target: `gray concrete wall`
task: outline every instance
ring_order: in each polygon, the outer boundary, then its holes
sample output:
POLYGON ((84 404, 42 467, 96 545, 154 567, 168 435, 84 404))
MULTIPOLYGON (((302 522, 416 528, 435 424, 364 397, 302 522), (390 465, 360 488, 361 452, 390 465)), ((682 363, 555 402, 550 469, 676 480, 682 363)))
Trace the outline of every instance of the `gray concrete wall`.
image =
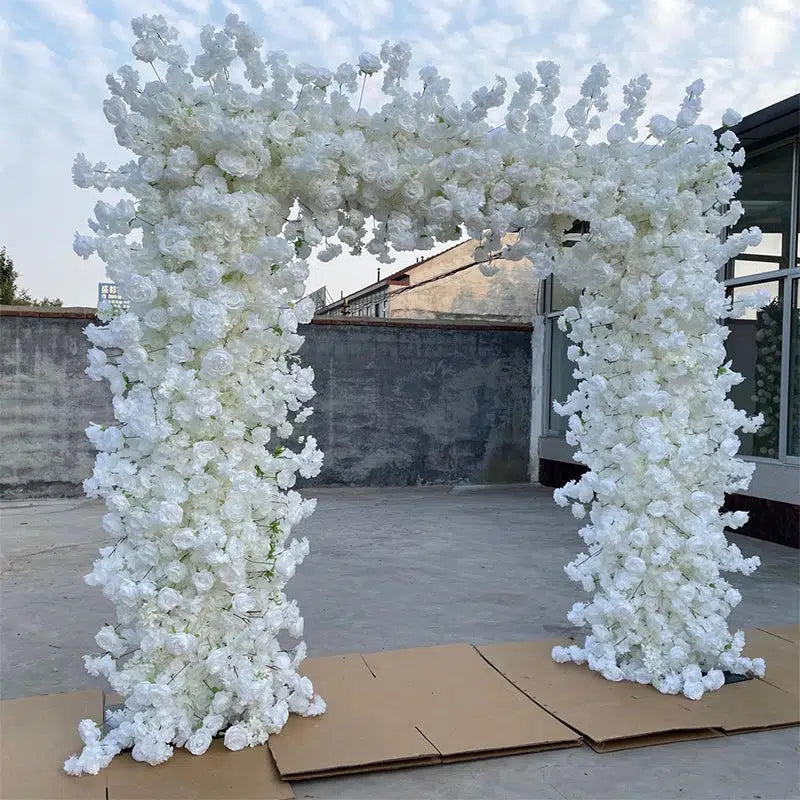
MULTIPOLYGON (((325 467, 313 485, 393 486, 438 483, 501 483, 527 480, 530 430, 531 333, 525 326, 485 326, 343 320, 313 323, 303 329, 306 341, 300 356, 315 369, 317 396, 313 402, 315 413, 303 428, 316 437, 325 454, 325 467)), ((89 422, 106 423, 113 421, 108 384, 92 382, 84 375, 88 342, 82 332, 93 316, 85 310, 46 312, 0 308, 0 498, 76 496, 82 494, 81 482, 91 474, 95 452, 83 433, 89 422)))
POLYGON ((476 326, 329 319, 305 327, 306 342, 300 356, 315 369, 315 412, 306 425, 326 454, 322 474, 311 483, 318 485, 394 486, 433 483, 502 483, 528 480, 531 407, 531 326, 476 326))
POLYGON ((90 311, 60 310, 56 312, 5 309, 0 312, 0 496, 7 498, 72 496, 82 494, 82 481, 91 474, 95 451, 83 432, 90 422, 106 424, 114 420, 108 384, 90 381, 85 374, 88 344, 82 330, 94 319, 90 311))

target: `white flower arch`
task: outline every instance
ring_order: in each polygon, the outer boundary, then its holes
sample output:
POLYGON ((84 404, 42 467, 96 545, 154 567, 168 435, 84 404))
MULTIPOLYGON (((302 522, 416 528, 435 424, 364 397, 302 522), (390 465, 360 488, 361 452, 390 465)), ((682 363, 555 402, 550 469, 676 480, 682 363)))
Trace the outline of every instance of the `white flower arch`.
POLYGON ((75 236, 78 254, 98 253, 131 309, 86 332, 93 343, 88 374, 111 382, 117 426, 87 430, 99 453, 86 492, 107 502, 102 526, 119 541, 103 550, 88 578, 116 605, 117 625, 105 625, 96 638, 101 653, 85 657, 90 674, 102 674, 125 699, 125 708, 110 715, 106 734, 88 720, 79 726, 86 748, 65 763, 68 773, 96 772, 124 747, 152 765, 170 758, 173 744, 201 754, 220 731, 231 749, 262 743, 285 724, 289 713, 321 714, 325 704, 297 671, 306 647, 286 648, 278 636, 302 637, 303 619, 283 589, 308 551, 307 540, 290 540, 291 531, 315 506, 292 489, 296 475, 318 475, 322 458, 313 438, 295 437, 294 428, 310 414, 313 374, 299 364, 297 325, 309 321, 314 309, 303 298, 308 256, 318 247, 323 260, 363 248, 383 261, 395 250, 424 249, 468 234, 480 241, 477 257, 528 258, 539 276, 554 273, 565 287, 582 290, 580 305, 562 314, 580 383, 558 412, 570 415, 568 439, 590 471, 554 494, 588 522, 580 532, 588 547, 565 569, 593 598, 574 606, 569 619, 592 627, 583 647, 555 648, 555 659, 585 662, 611 680, 631 679, 694 698, 723 684, 722 670, 763 672, 763 661, 742 658, 743 635, 730 633, 725 618, 741 598, 719 571, 751 572, 758 564, 727 543, 723 528, 743 525, 745 513, 720 514, 725 493, 746 487, 753 468, 736 457, 739 431, 758 427, 725 396, 740 377, 723 364, 726 330, 717 320, 732 312, 716 276, 719 266, 761 236, 756 229, 722 240, 719 234, 742 214, 735 196, 743 153, 734 134, 696 124, 703 82, 691 84, 676 118, 652 117, 644 141, 635 130, 650 83, 644 75, 624 86, 624 110, 602 143, 588 143, 607 107, 605 66, 594 66, 568 116, 569 134, 552 133, 559 68, 549 61, 519 75, 501 127, 491 130, 486 115, 506 103, 503 78, 459 106, 448 95, 449 82, 432 67, 422 69, 419 91, 405 89, 411 50, 401 43, 330 71, 302 65, 292 68, 281 52, 260 56, 261 40, 232 14, 221 31, 206 27, 192 69, 174 31, 161 16, 134 19, 135 57, 152 65, 155 79, 143 85, 130 66, 107 78, 112 97, 103 106, 119 142, 137 157, 115 171, 77 156, 73 173, 79 187, 124 189, 133 199, 96 205, 91 236, 75 236), (352 104, 368 76, 382 70, 386 104, 374 114, 352 104), (573 248, 561 243, 575 219, 589 224, 573 248), (232 82, 228 72, 238 58, 251 89, 232 82))

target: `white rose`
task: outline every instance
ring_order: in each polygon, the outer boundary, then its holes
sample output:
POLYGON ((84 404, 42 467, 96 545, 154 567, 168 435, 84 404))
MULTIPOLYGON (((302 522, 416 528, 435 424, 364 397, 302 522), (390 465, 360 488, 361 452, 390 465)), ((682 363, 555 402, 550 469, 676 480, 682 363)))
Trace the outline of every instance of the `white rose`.
POLYGON ((231 374, 234 368, 234 361, 232 356, 223 348, 213 348, 204 355, 201 361, 201 373, 205 376, 213 380, 217 380, 231 374))
POLYGON ((267 126, 267 130, 271 138, 275 141, 280 143, 287 142, 291 137, 295 130, 295 126, 286 120, 278 119, 275 120, 267 126))
POLYGON ((169 91, 162 91, 152 97, 153 107, 161 114, 165 116, 169 116, 175 113, 179 107, 179 102, 177 98, 172 95, 169 91))
POLYGON ((418 179, 408 179, 403 186, 403 194, 410 202, 417 202, 424 197, 425 190, 423 185, 418 179))
POLYGON ((626 570, 632 574, 638 576, 643 575, 646 571, 647 568, 645 562, 640 558, 636 556, 628 556, 624 565, 626 570))
POLYGON ((430 215, 433 220, 438 222, 442 222, 450 218, 452 214, 452 205, 449 200, 443 197, 433 197, 430 202, 430 215))
POLYGON ((189 737, 185 745, 186 749, 194 755, 202 755, 210 746, 213 738, 211 732, 202 727, 189 737))
POLYGON ((134 605, 139 599, 140 593, 138 584, 129 579, 124 579, 121 583, 119 589, 119 596, 121 601, 130 605, 134 605))
POLYGON ((232 607, 234 612, 241 615, 244 615, 256 608, 256 603, 249 593, 240 592, 234 595, 232 599, 232 607))
POLYGON ((166 309, 162 307, 154 307, 145 312, 143 319, 145 326, 155 330, 161 330, 168 324, 168 314, 166 309))
POLYGON ((377 56, 365 51, 359 57, 358 65, 361 72, 366 75, 371 75, 381 70, 382 64, 380 58, 377 56))
POLYGON ((190 653, 195 649, 196 641, 196 637, 191 634, 180 632, 181 633, 171 634, 167 637, 167 648, 170 653, 174 655, 180 655, 190 653))
POLYGON ((719 141, 725 148, 732 149, 739 143, 739 139, 734 132, 730 130, 727 130, 719 137, 719 141))
POLYGON ((505 120, 506 127, 510 133, 516 134, 523 130, 527 122, 527 115, 523 109, 516 109, 511 111, 506 115, 505 120))
POLYGON ((164 573, 170 582, 176 584, 181 582, 185 578, 187 571, 185 566, 182 562, 176 561, 172 561, 167 566, 164 573))
POLYGON ((733 127, 742 121, 742 115, 736 111, 730 108, 728 108, 722 116, 722 122, 725 127, 733 127))
POLYGON ((651 118, 649 126, 652 133, 655 137, 660 139, 664 138, 672 131, 676 124, 662 115, 655 115, 651 118))
POLYGON ((297 321, 300 324, 307 324, 311 322, 316 311, 316 307, 313 300, 310 298, 306 298, 295 305, 294 310, 297 321))
POLYGON ((165 501, 159 504, 157 515, 157 520, 161 525, 168 526, 177 526, 183 520, 183 510, 179 504, 165 501))
POLYGON ((139 39, 132 47, 132 52, 137 59, 147 63, 156 60, 158 53, 157 48, 154 42, 148 39, 139 39))
POLYGON ((290 551, 284 551, 276 558, 275 565, 275 571, 279 576, 288 581, 295 574, 296 568, 296 562, 294 557, 290 551))
POLYGON ((112 125, 118 125, 124 122, 127 117, 127 109, 124 102, 120 97, 115 96, 104 101, 103 106, 105 117, 112 125))
POLYGON ((490 194, 492 198, 495 202, 501 203, 507 200, 511 195, 511 188, 507 182, 499 181, 493 185, 490 194))
POLYGON ((111 626, 105 625, 101 629, 95 636, 95 640, 97 644, 102 650, 107 651, 118 658, 124 651, 124 644, 119 638, 116 632, 111 626))
POLYGON ((168 612, 180 604, 182 600, 182 595, 170 587, 164 587, 159 591, 158 596, 157 603, 160 609, 165 612, 168 612))
POLYGON ((244 749, 249 743, 249 736, 243 725, 234 725, 227 729, 224 738, 224 743, 227 748, 234 751, 244 749))
POLYGON ((302 85, 312 83, 316 77, 317 71, 315 67, 305 63, 301 63, 296 66, 294 70, 294 78, 302 85))
POLYGON ((192 576, 192 581, 196 589, 200 593, 204 593, 210 590, 214 583, 214 577, 212 573, 206 570, 203 570, 196 573, 192 576))
POLYGON ((176 548, 183 550, 188 550, 197 545, 197 538, 191 528, 185 528, 173 534, 172 541, 176 548))
POLYGON ((333 81, 333 74, 328 70, 324 68, 319 68, 315 70, 315 74, 312 81, 317 88, 327 88, 333 81))
POLYGON ((229 174, 240 177, 246 174, 248 170, 246 157, 242 154, 238 152, 230 150, 224 150, 217 153, 215 161, 218 167, 229 174))
POLYGON ((607 139, 609 143, 613 144, 627 139, 628 134, 624 126, 618 123, 611 126, 607 133, 607 139))

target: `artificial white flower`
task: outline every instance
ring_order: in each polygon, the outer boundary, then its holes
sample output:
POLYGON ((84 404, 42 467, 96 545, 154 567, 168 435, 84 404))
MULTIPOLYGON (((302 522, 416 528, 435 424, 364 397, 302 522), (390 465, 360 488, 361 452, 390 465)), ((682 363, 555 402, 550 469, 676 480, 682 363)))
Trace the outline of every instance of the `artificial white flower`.
POLYGON ((227 748, 234 751, 242 749, 249 744, 250 738, 244 726, 240 724, 229 727, 226 731, 224 737, 224 743, 227 748))
POLYGON ((359 70, 366 75, 371 75, 377 72, 381 69, 381 61, 379 57, 365 51, 359 57, 358 62, 359 70))

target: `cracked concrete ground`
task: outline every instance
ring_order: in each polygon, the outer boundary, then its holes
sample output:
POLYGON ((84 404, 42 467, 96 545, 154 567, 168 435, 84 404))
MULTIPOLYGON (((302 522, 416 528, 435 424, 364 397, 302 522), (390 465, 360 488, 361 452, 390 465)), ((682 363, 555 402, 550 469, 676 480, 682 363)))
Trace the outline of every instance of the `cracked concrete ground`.
MULTIPOLYGON (((535 486, 482 488, 320 489, 311 493, 320 499, 316 514, 297 531, 309 537, 313 551, 287 589, 303 610, 311 656, 467 641, 478 643, 553 638, 572 629, 564 618, 571 604, 582 595, 579 587, 568 581, 561 568, 580 547, 575 519, 552 504, 550 491, 535 486)), ((798 728, 599 755, 584 748, 441 766, 292 783, 297 798, 388 798, 698 798, 760 798, 767 800, 798 797, 798 728)), ((2 567, 2 619, 0 623, 0 693, 6 698, 79 689, 97 684, 82 668, 82 653, 94 650, 93 635, 114 614, 109 604, 82 580, 98 548, 108 541, 99 524, 104 507, 98 502, 75 499, 0 503, 0 563, 2 567)), ((734 534, 744 553, 760 555, 763 567, 751 578, 734 577, 732 582, 743 591, 744 601, 731 618, 734 626, 793 624, 799 618, 798 551, 734 534)))

